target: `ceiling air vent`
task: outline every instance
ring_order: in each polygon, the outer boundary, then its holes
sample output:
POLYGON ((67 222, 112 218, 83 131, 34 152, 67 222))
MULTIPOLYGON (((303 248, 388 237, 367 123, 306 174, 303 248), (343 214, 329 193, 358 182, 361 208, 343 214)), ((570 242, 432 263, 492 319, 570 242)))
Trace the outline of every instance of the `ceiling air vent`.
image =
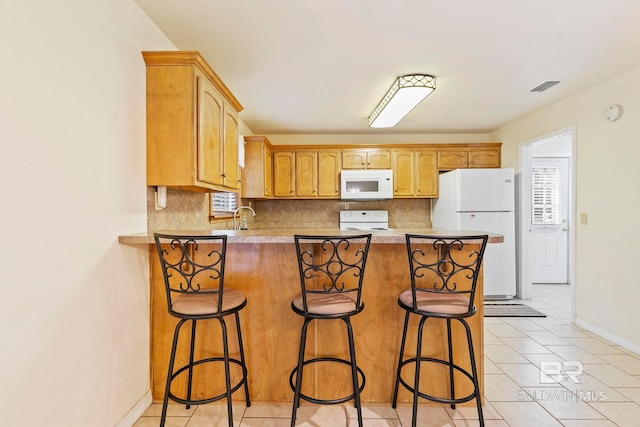
POLYGON ((561 82, 559 81, 546 81, 529 91, 532 92, 543 92, 561 82))

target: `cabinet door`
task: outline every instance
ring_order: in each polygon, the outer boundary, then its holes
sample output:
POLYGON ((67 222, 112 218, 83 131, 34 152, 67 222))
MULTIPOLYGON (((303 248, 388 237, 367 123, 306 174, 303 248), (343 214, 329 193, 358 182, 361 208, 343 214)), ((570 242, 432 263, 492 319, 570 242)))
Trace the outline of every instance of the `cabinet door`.
POLYGON ((295 156, 293 152, 274 152, 274 196, 279 197, 295 197, 295 156))
POLYGON ((387 149, 368 149, 367 152, 367 162, 366 169, 387 169, 391 168, 391 150, 387 149))
POLYGON ((410 196, 414 196, 414 183, 415 169, 414 152, 410 150, 393 150, 391 154, 391 165, 393 170, 394 178, 393 184, 394 186, 394 197, 410 196))
POLYGON ((342 169, 365 169, 367 161, 367 154, 366 150, 354 149, 344 149, 342 152, 342 169))
POLYGON ((469 168, 499 168, 501 163, 500 154, 500 150, 494 150, 491 149, 487 150, 471 150, 469 153, 469 168))
POLYGON ((223 185, 231 189, 237 190, 239 185, 239 178, 238 145, 239 131, 238 116, 237 112, 233 109, 229 103, 225 102, 224 107, 224 120, 223 173, 223 185))
POLYGON ((264 171, 264 197, 271 197, 273 194, 273 155, 271 149, 265 145, 264 148, 264 165, 263 163, 264 171))
POLYGON ((339 174, 340 172, 340 150, 323 151, 318 152, 318 197, 339 198, 340 188, 339 174))
POLYGON ((317 152, 297 152, 295 156, 296 157, 295 174, 295 192, 297 197, 317 197, 317 179, 318 175, 317 170, 317 152))
POLYGON ((438 177, 437 152, 430 150, 419 150, 415 152, 416 160, 416 168, 415 191, 416 196, 429 197, 438 197, 438 177))
POLYGON ((221 120, 223 109, 223 102, 222 97, 214 86, 205 79, 198 75, 197 80, 198 91, 197 94, 198 121, 197 119, 197 176, 199 181, 217 185, 223 185, 223 148, 221 130, 221 120))
POLYGON ((466 150, 455 151, 438 151, 438 168, 441 170, 449 170, 461 168, 467 168, 469 163, 468 154, 470 153, 466 150))
POLYGON ((242 198, 255 199, 271 198, 273 195, 273 161, 271 145, 265 137, 257 136, 244 136, 245 144, 244 150, 245 152, 244 167, 242 170, 242 181, 241 185, 242 191, 242 198))

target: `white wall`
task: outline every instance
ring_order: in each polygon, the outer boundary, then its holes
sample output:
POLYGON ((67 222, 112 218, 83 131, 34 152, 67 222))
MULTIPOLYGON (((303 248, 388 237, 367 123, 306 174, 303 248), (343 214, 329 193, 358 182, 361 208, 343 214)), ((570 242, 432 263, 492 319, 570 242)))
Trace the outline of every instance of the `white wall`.
POLYGON ((634 348, 640 348, 640 330, 637 325, 640 288, 636 265, 640 240, 640 168, 637 163, 640 156, 639 136, 640 132, 640 68, 637 68, 499 129, 491 135, 493 139, 503 142, 502 158, 504 167, 519 168, 518 154, 521 143, 572 125, 576 126, 576 150, 574 154, 576 169, 576 216, 583 212, 588 213, 588 225, 580 225, 576 217, 576 315, 578 322, 634 348), (605 108, 612 104, 620 104, 624 110, 623 116, 616 122, 607 122, 604 118, 605 108))
POLYGON ((0 257, 2 264, 0 310, 0 426, 115 426, 149 390, 149 278, 147 249, 117 244, 117 235, 146 231, 145 142, 145 67, 140 50, 171 50, 175 48, 131 0, 92 1, 80 0, 37 1, 29 0, 0 2, 0 153, 2 243, 0 257))

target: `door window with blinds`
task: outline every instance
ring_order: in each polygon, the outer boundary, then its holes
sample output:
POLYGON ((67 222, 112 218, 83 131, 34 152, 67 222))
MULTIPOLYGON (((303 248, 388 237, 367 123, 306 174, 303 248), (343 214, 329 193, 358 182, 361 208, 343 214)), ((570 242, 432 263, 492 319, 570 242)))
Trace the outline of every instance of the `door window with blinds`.
POLYGON ((532 225, 560 225, 559 210, 562 196, 560 182, 561 176, 561 172, 558 167, 548 166, 534 166, 532 169, 532 225))

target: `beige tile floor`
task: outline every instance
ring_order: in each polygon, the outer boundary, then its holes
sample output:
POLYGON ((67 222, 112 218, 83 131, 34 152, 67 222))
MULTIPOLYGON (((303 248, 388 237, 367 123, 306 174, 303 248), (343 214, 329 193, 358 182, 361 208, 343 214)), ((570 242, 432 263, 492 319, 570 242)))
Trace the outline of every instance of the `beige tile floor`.
MULTIPOLYGON (((490 427, 556 427, 587 427, 640 426, 640 356, 570 323, 570 288, 565 285, 534 285, 534 298, 526 303, 546 314, 547 318, 485 318, 485 426, 490 427)), ((243 405, 234 405, 234 425, 244 427, 278 427, 290 425, 291 406, 287 404, 254 404, 248 408, 243 405)), ((226 406, 215 404, 205 405, 187 410, 181 405, 171 404, 169 410, 167 427, 227 426, 226 406)), ((304 405, 299 410, 297 426, 314 427, 357 427, 355 411, 351 406, 326 406, 304 405)), ((447 407, 420 406, 418 425, 424 427, 445 427, 478 426, 477 414, 473 408, 465 407, 452 410, 447 407)), ((411 426, 411 406, 403 406, 395 410, 388 405, 363 407, 364 427, 390 427, 411 426)), ((137 427, 158 426, 161 405, 153 404, 133 426, 137 427)))

